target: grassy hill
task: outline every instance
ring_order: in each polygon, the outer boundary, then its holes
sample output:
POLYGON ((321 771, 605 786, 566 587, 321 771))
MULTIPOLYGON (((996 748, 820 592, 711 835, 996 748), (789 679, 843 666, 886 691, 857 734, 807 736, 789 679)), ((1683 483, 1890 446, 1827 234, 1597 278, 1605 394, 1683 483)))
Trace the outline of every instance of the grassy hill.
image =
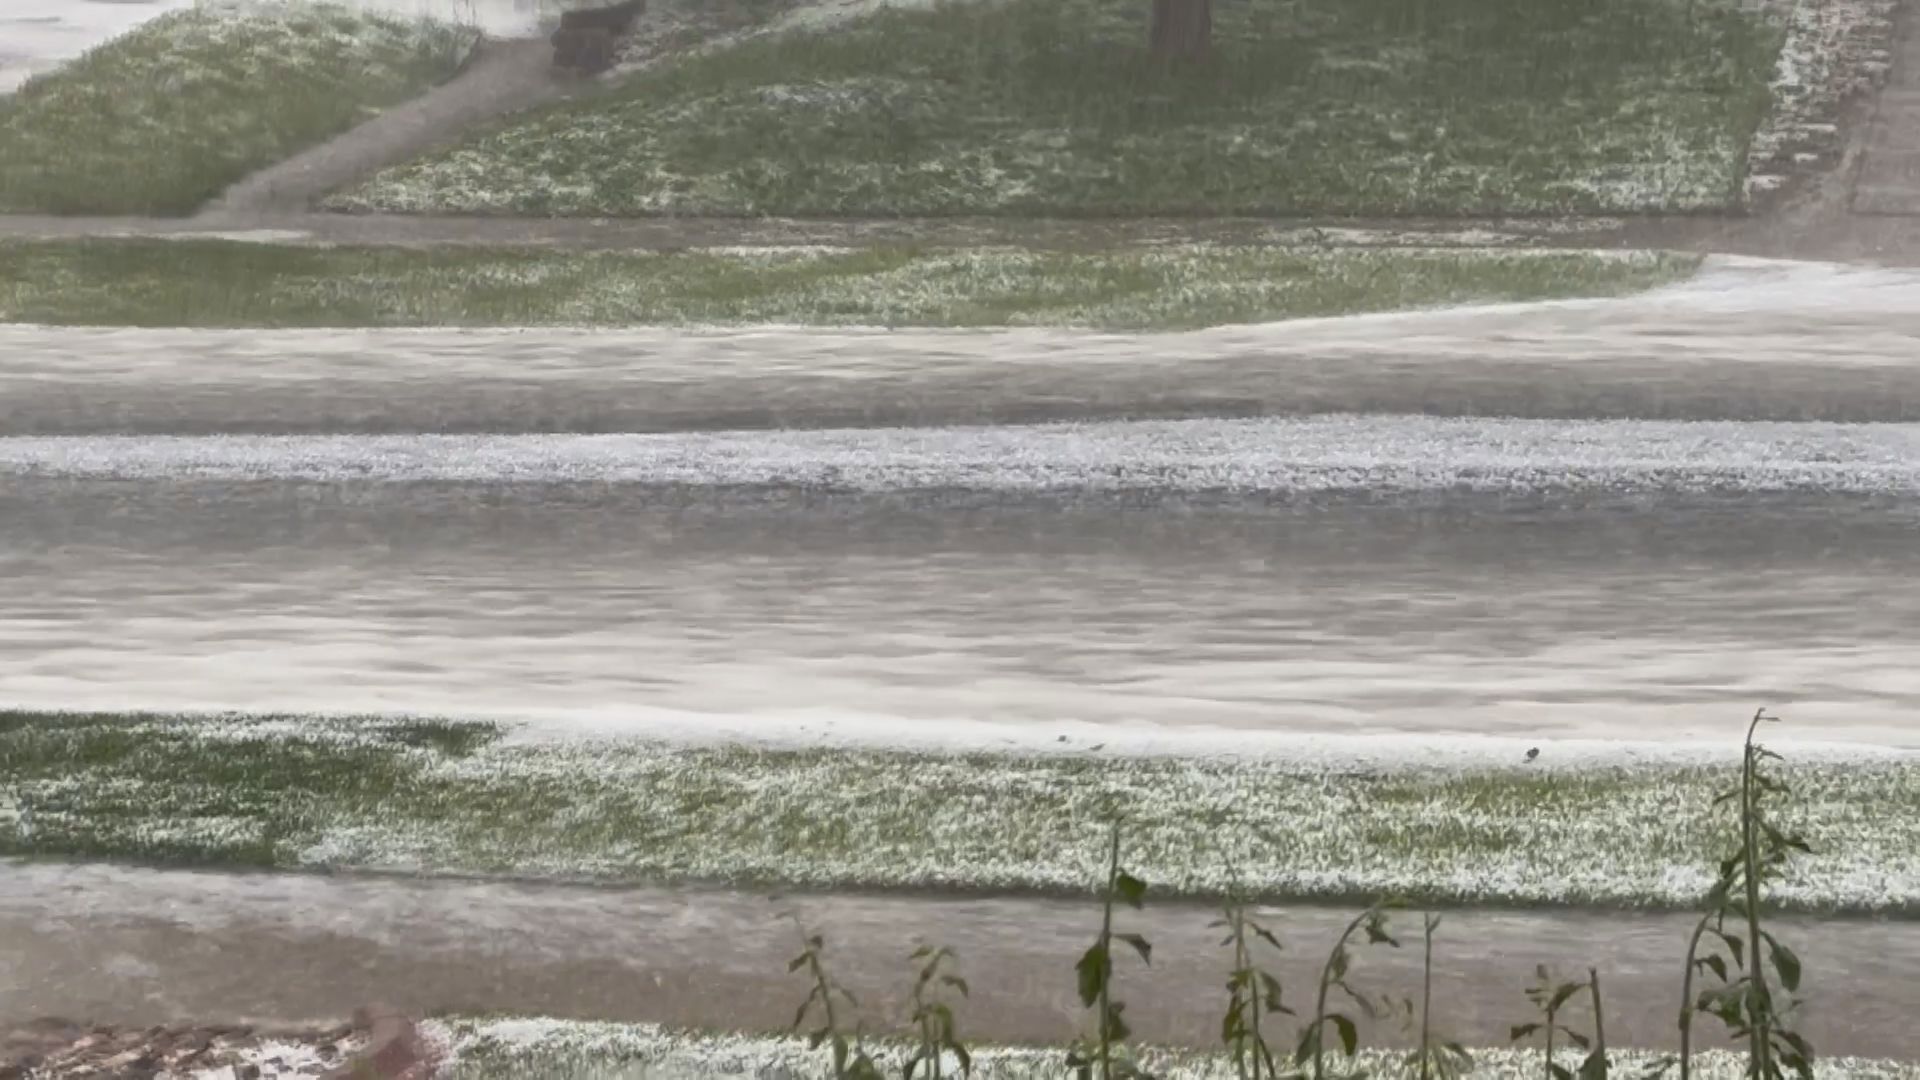
POLYGON ((0 211, 75 214, 186 214, 249 173, 345 130, 377 111, 415 96, 454 73, 474 40, 473 34, 448 24, 367 16, 337 5, 291 2, 250 6, 203 6, 165 14, 0 98, 0 211))
POLYGON ((1767 81, 1784 32, 1768 17, 1705 0, 1218 0, 1215 59, 1203 67, 1166 69, 1144 55, 1145 0, 977 0, 888 9, 841 26, 789 31, 664 64, 635 75, 610 94, 538 111, 335 196, 333 209, 574 215, 1345 214, 1688 211, 1738 205, 1748 143, 1768 104, 1767 81))

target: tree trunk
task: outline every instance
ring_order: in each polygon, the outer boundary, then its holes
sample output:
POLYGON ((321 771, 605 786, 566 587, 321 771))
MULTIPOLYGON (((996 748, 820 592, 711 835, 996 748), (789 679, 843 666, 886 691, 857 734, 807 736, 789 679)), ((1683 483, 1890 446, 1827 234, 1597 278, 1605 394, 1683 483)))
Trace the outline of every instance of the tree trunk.
POLYGON ((1152 0, 1152 13, 1150 35, 1150 49, 1153 56, 1162 60, 1202 60, 1210 51, 1212 31, 1211 0, 1152 0))

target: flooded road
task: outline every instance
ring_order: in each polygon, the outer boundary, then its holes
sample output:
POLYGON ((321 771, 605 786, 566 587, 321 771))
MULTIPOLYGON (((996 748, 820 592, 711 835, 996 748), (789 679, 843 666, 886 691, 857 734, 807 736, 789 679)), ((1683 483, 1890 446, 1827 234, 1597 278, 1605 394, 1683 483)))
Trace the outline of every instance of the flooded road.
MULTIPOLYGON (((1746 494, 1642 486, 1572 495, 1503 490, 1319 491, 1311 479, 1260 495, 905 488, 884 492, 547 481, 534 472, 507 483, 0 478, 0 704, 66 708, 394 710, 544 717, 563 729, 780 729, 891 728, 906 737, 966 723, 1135 725, 1296 733, 1446 733, 1530 738, 1723 739, 1747 709, 1771 704, 1793 719, 1793 737, 1919 746, 1920 553, 1911 498, 1844 491, 1746 494)), ((1007 466, 1027 476, 1059 457, 1009 455, 1007 466)), ((721 473, 753 464, 721 455, 704 460, 721 473)), ((291 468, 319 463, 297 452, 274 459, 291 468)))
MULTIPOLYGON (((734 892, 147 871, 98 866, 0 864, 0 1016, 34 1010, 150 1024, 214 1016, 270 1023, 331 1022, 373 997, 400 1009, 493 1011, 751 1030, 783 1029, 806 988, 783 964, 797 949, 789 910, 825 936, 832 973, 859 996, 868 1033, 898 1024, 910 978, 907 956, 919 943, 954 946, 973 991, 962 1013, 968 1038, 994 1042, 1062 1042, 1084 1017, 1074 992, 1073 964, 1098 929, 1099 910, 1088 902, 802 895, 779 899, 734 892)), ((1539 963, 1570 977, 1597 965, 1605 987, 1607 1035, 1616 1046, 1673 1047, 1680 960, 1693 919, 1687 915, 1460 911, 1447 914, 1436 942, 1433 999, 1439 1028, 1473 1046, 1506 1045, 1508 1027, 1529 1013, 1523 993, 1539 963)), ((1911 972, 1920 962, 1920 923, 1782 918, 1770 928, 1808 963, 1798 1028, 1822 1049, 1873 1057, 1920 1058, 1920 1030, 1908 1022, 1920 1000, 1911 972)), ((1145 1041, 1216 1045, 1228 962, 1205 905, 1151 904, 1119 921, 1154 944, 1152 974, 1128 960, 1117 965, 1128 1020, 1145 1041)), ((1272 963, 1296 1008, 1309 1005, 1318 965, 1352 911, 1285 907, 1261 913, 1287 949, 1272 963)), ((1406 915, 1398 925, 1408 948, 1357 948, 1352 979, 1365 991, 1418 993, 1418 915, 1406 915)), ((1395 1023, 1362 1028, 1368 1044, 1406 1045, 1410 1034, 1395 1023)))
MULTIPOLYGON (((1920 425, 1920 397, 1920 276, 1728 262, 1689 286, 1639 298, 1133 336, 1052 333, 381 331, 283 333, 0 329, 0 707, 396 711, 530 717, 551 733, 875 733, 897 745, 970 726, 1181 735, 1362 735, 1421 749, 1432 735, 1724 746, 1758 704, 1784 714, 1795 739, 1920 748, 1920 425), (1018 428, 1009 420, 1116 420, 1018 428)), ((331 1019, 375 995, 399 1005, 770 1029, 789 1021, 796 996, 779 975, 791 906, 829 936, 841 978, 891 1008, 917 940, 959 946, 977 991, 968 1034, 1003 1041, 1061 1039, 1079 1014, 1069 971, 1093 924, 1085 905, 1049 901, 739 894, 181 873, 13 864, 0 876, 0 1012, 60 1012, 143 1024, 184 1018, 331 1019)), ((1449 915, 1436 987, 1450 1032, 1473 1043, 1504 1043, 1534 963, 1603 969, 1617 1043, 1667 1046, 1684 916, 1476 912, 1449 915)), ((1786 921, 1782 932, 1810 961, 1808 1035, 1854 1054, 1914 1057, 1920 924, 1786 921)), ((1161 970, 1126 993, 1143 1038, 1211 1042, 1224 970, 1205 909, 1165 906, 1140 918, 1161 970)), ((1341 912, 1276 912, 1288 982, 1304 985, 1341 912)), ((1408 987, 1411 957, 1368 952, 1358 966, 1408 987)))
POLYGON ((181 330, 0 327, 0 431, 9 434, 411 433, 623 432, 1031 422, 1036 420, 1283 415, 1341 412, 1558 418, 1920 421, 1920 272, 1718 259, 1695 281, 1638 297, 1289 322, 1175 334, 1096 334, 1059 330, 953 331, 815 330, 181 330))

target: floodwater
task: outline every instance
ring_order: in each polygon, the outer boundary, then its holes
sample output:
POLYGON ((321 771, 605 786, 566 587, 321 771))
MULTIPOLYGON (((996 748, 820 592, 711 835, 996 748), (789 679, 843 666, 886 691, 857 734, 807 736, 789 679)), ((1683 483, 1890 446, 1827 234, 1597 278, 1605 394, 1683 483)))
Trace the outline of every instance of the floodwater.
MULTIPOLYGON (((1084 1023, 1071 968, 1097 928, 1098 908, 1070 901, 801 895, 778 899, 723 891, 600 888, 286 875, 225 875, 83 866, 12 864, 0 868, 0 1014, 28 1011, 116 1017, 135 1025, 215 1017, 270 1023, 331 1023, 344 1003, 374 998, 400 1009, 489 1011, 751 1030, 780 1030, 806 989, 783 966, 796 947, 789 910, 826 937, 832 974, 858 996, 869 1024, 905 1016, 906 956, 920 942, 955 947, 972 992, 963 1010, 967 1037, 990 1042, 1060 1042, 1084 1023)), ((1432 1003, 1438 1029, 1473 1046, 1505 1045, 1538 964, 1571 978, 1592 964, 1604 973, 1607 1036, 1615 1046, 1673 1047, 1680 961, 1694 916, 1684 914, 1468 911, 1448 913, 1436 941, 1432 1003)), ((1797 1029, 1825 1052, 1904 1059, 1920 1058, 1920 1029, 1910 1022, 1920 997, 1910 972, 1920 961, 1920 923, 1779 918, 1768 928, 1808 962, 1797 1029)), ((1118 976, 1130 1023, 1146 1041, 1216 1046, 1229 958, 1206 906, 1159 903, 1121 918, 1153 943, 1151 977, 1125 960, 1118 976)), ((1299 1009, 1350 910, 1291 907, 1260 913, 1287 948, 1269 963, 1299 1009)), ((1364 991, 1404 996, 1419 989, 1418 916, 1400 919, 1406 948, 1357 947, 1351 977, 1364 991)), ((1406 1045, 1413 1034, 1403 1023, 1360 1020, 1367 1045, 1406 1045)), ((1703 1024, 1705 1046, 1723 1045, 1718 1032, 1703 1024)))
POLYGON ((1920 275, 1720 259, 1697 282, 1645 296, 1149 335, 800 331, 172 331, 0 328, 0 704, 67 708, 393 710, 541 716, 558 729, 932 732, 983 721, 1189 730, 1671 740, 1722 739, 1757 705, 1785 711, 1798 737, 1920 747, 1920 426, 1783 421, 1920 419, 1920 275), (1266 414, 1265 418, 1004 426, 1008 420, 1171 413, 1266 414), (1381 417, 1382 398, 1448 415, 1381 417), (654 434, 512 436, 513 432, 656 430, 654 434))
MULTIPOLYGON (((11 92, 31 76, 51 70, 98 45, 168 11, 194 6, 195 0, 7 0, 0 8, 0 93, 11 92)), ((346 6, 412 17, 423 16, 456 20, 481 27, 487 33, 505 37, 532 33, 542 7, 542 0, 337 0, 346 6)))
MULTIPOLYGON (((0 329, 0 705, 79 709, 370 710, 526 716, 546 733, 760 732, 832 741, 855 729, 901 744, 959 727, 1189 734, 1358 735, 1424 749, 1435 735, 1728 747, 1755 706, 1779 711, 1792 738, 1920 748, 1920 276, 1735 262, 1654 296, 1158 335, 824 332, 295 332, 0 329), (1099 421, 1021 429, 1008 420, 1099 421)), ((55 1011, 141 1023, 210 1016, 315 1021, 374 995, 400 1006, 770 1028, 791 1018, 776 912, 793 907, 830 938, 839 977, 880 1005, 897 1004, 901 958, 922 938, 960 947, 976 989, 969 1034, 1002 1041, 1058 1038, 1080 1013, 1068 972, 1091 927, 1085 905, 1044 901, 721 893, 172 872, 13 863, 0 878, 0 1011, 55 1011)), ((1435 980, 1446 1030, 1473 1043, 1501 1043, 1535 963, 1604 968, 1616 1043, 1666 1044, 1684 915, 1462 912, 1449 915, 1435 980)), ((1806 1034, 1855 1054, 1915 1057, 1917 923, 1782 920, 1781 936, 1837 977, 1810 984, 1806 1034)), ((1134 922, 1154 940, 1156 977, 1128 984, 1129 1016, 1145 1039, 1212 1042, 1223 966, 1204 908, 1163 904, 1134 922)), ((1342 913, 1292 908, 1275 914, 1296 986, 1342 913)), ((1409 958, 1368 951, 1358 968, 1408 987, 1409 958)))
POLYGON ((1750 420, 1920 421, 1920 273, 1718 258, 1697 281, 1642 296, 1228 327, 1182 334, 1095 334, 1058 330, 952 332, 759 328, 736 330, 178 330, 0 327, 0 430, 11 434, 418 433, 609 432, 1001 423, 1039 420, 1331 413, 1424 413, 1454 416, 1750 420))
POLYGON ((1847 492, 1749 495, 1642 488, 1578 496, 1447 492, 1166 496, 1137 492, 896 490, 882 493, 539 480, 505 482, 63 479, 0 474, 0 703, 65 708, 384 710, 535 717, 559 731, 725 732, 830 739, 855 729, 938 743, 943 730, 983 724, 1306 734, 1445 734, 1547 739, 1724 740, 1760 704, 1785 713, 1792 737, 1920 747, 1920 589, 1913 500, 1847 492))

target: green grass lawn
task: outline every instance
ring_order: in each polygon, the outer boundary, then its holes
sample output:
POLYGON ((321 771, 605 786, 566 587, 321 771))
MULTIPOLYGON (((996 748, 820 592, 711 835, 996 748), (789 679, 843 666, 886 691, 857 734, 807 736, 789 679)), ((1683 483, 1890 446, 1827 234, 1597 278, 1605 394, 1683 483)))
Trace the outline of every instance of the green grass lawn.
POLYGON ((186 214, 249 173, 356 125, 380 109, 416 96, 453 73, 474 40, 470 33, 445 24, 369 16, 337 6, 294 1, 235 13, 199 7, 165 14, 0 98, 0 211, 72 214, 186 214))
POLYGON ((783 249, 671 254, 295 247, 219 241, 91 240, 0 242, 0 320, 48 324, 225 327, 495 325, 784 324, 926 326, 1058 325, 1110 329, 1167 329, 1483 302, 1622 294, 1681 279, 1697 268, 1698 258, 1683 255, 1468 249, 1423 250, 1164 247, 1081 254, 994 250, 952 251, 783 249))
POLYGON ((611 95, 550 108, 378 176, 329 202, 335 209, 576 215, 721 214, 864 215, 982 213, 1088 215, 1317 213, 1336 214, 1689 211, 1738 206, 1749 141, 1768 105, 1767 82, 1784 33, 1778 24, 1712 0, 1305 0, 1216 3, 1217 58, 1206 68, 1162 70, 1142 54, 1147 0, 964 0, 916 10, 891 10, 833 29, 770 36, 638 74, 611 95))
MULTIPOLYGON (((1130 867, 1167 895, 1219 896, 1236 882, 1268 898, 1357 901, 1388 893, 1434 902, 1686 906, 1704 895, 1732 824, 1712 798, 1735 779, 1738 747, 1726 767, 1671 765, 1361 769, 1280 761, 677 747, 637 739, 527 742, 484 724, 425 721, 0 715, 0 853, 290 868, 363 868, 568 878, 1079 893, 1098 880, 1109 816, 1125 809, 1130 867)), ((1866 760, 1785 767, 1796 794, 1781 823, 1801 829, 1818 853, 1798 860, 1773 895, 1785 905, 1822 910, 1920 912, 1920 762, 1866 760)))

